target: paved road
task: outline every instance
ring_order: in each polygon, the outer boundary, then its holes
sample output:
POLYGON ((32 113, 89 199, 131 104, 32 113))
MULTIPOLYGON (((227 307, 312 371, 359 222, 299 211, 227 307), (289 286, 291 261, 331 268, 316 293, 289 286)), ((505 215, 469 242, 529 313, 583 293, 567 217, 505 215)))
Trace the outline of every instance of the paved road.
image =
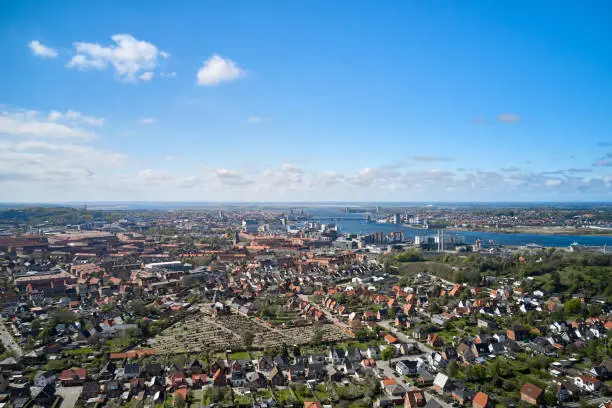
POLYGON ((433 394, 427 390, 424 391, 427 402, 428 401, 433 399, 434 400, 443 407, 446 408, 451 408, 454 406, 444 401, 438 396, 433 394))
MULTIPOLYGON (((399 358, 394 358, 389 362, 381 360, 377 360, 377 367, 383 370, 382 375, 388 378, 393 378, 402 386, 408 390, 415 386, 411 382, 405 383, 402 382, 403 377, 397 374, 391 367, 390 363, 396 361, 403 360, 407 358, 406 356, 399 358)), ((432 399, 439 403, 442 407, 447 408, 452 408, 452 404, 450 404, 442 400, 439 396, 435 395, 427 389, 424 389, 425 396, 428 401, 432 399)), ((409 356, 408 359, 413 359, 419 356, 409 356)))
POLYGON ((423 353, 431 353, 435 351, 431 348, 425 344, 417 341, 398 331, 393 327, 391 325, 391 320, 387 320, 376 323, 381 327, 387 331, 393 333, 393 335, 403 342, 406 343, 412 343, 417 344, 419 350, 423 353))
POLYGON ((5 349, 12 351, 17 357, 21 357, 23 354, 21 347, 16 343, 6 327, 3 322, 0 322, 0 339, 4 345, 5 349))
POLYGON ((322 305, 318 304, 314 302, 310 301, 306 295, 299 295, 299 297, 303 300, 310 302, 311 304, 316 306, 318 310, 321 310, 325 315, 328 320, 332 322, 337 324, 347 330, 353 331, 350 327, 340 320, 332 313, 322 305))
POLYGON ((62 400, 60 408, 73 408, 76 404, 80 395, 82 390, 82 386, 72 387, 66 387, 58 386, 56 389, 56 394, 62 396, 62 400))

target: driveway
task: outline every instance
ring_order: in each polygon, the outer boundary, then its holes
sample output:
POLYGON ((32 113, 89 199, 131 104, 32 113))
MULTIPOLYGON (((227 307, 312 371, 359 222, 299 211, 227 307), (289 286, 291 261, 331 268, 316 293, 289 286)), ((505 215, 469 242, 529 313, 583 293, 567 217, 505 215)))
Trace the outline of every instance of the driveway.
POLYGON ((66 387, 58 386, 56 389, 56 394, 62 396, 62 400, 61 404, 59 408, 73 408, 76 404, 78 399, 81 394, 82 386, 70 387, 66 387))

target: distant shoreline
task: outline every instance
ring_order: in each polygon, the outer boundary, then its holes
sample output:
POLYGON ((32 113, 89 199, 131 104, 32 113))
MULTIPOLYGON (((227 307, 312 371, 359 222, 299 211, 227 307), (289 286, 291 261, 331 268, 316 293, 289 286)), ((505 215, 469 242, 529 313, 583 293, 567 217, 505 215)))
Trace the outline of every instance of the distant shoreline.
POLYGON ((581 228, 555 227, 536 227, 522 226, 520 227, 494 228, 472 228, 450 227, 446 228, 446 230, 472 232, 487 232, 505 234, 528 234, 568 236, 612 236, 612 229, 602 230, 581 228))

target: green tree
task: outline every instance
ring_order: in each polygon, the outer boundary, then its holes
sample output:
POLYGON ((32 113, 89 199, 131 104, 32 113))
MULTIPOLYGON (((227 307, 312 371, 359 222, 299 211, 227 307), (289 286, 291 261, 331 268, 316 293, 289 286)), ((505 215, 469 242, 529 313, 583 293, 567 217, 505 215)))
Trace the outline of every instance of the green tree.
POLYGON ((447 372, 450 378, 451 377, 456 377, 459 372, 459 368, 456 360, 451 360, 447 367, 447 372))
POLYGON ((393 347, 392 346, 388 346, 382 351, 381 356, 384 361, 387 361, 394 357, 395 353, 395 351, 393 347))
POLYGON ((321 342, 323 338, 323 331, 320 325, 321 324, 315 324, 313 327, 313 331, 311 339, 311 343, 316 344, 322 343, 321 342))
POLYGON ((41 323, 38 319, 34 319, 31 323, 31 329, 34 331, 36 331, 40 329, 41 327, 41 323))
POLYGON ((249 349, 252 345, 255 338, 255 334, 252 331, 246 330, 241 333, 241 335, 242 343, 246 349, 249 349))
POLYGON ((564 309, 565 313, 570 314, 574 314, 579 313, 582 307, 582 303, 581 303, 580 299, 571 299, 564 303, 564 309))

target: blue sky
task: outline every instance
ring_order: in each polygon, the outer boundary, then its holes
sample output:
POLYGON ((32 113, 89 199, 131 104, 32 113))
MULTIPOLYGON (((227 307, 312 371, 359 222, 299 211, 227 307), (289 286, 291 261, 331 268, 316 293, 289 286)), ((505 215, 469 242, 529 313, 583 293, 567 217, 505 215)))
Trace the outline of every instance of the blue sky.
POLYGON ((0 69, 0 201, 162 200, 317 200, 470 201, 611 200, 612 186, 612 6, 608 1, 577 2, 539 1, 492 2, 342 1, 244 1, 184 2, 179 6, 166 2, 38 2, 5 1, 0 3, 0 45, 4 56, 0 69))

